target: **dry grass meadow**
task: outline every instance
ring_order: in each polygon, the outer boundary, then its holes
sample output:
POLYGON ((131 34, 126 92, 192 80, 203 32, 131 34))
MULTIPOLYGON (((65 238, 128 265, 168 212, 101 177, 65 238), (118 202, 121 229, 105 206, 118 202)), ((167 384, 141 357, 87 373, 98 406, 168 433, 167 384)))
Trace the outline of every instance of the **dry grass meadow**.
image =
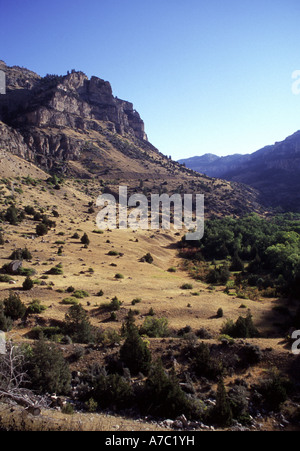
MULTIPOLYGON (((289 359, 290 350, 276 333, 275 323, 280 321, 280 316, 272 308, 277 305, 277 299, 242 300, 224 293, 222 287, 212 290, 205 284, 192 279, 187 271, 183 270, 176 246, 181 237, 173 231, 98 230, 95 221, 97 211, 88 213, 88 204, 100 194, 97 181, 67 180, 59 191, 51 189, 43 182, 49 175, 22 160, 12 156, 4 165, 0 161, 0 173, 7 178, 14 177, 14 182, 9 189, 7 184, 1 185, 2 206, 13 188, 16 196, 18 208, 30 205, 37 209, 41 208, 50 216, 53 209, 58 210, 59 218, 51 218, 56 221, 56 227, 43 237, 35 237, 35 223, 29 216, 18 226, 3 224, 5 244, 0 247, 0 266, 5 264, 14 249, 27 247, 32 254, 32 260, 24 263, 24 267, 33 268, 37 273, 32 277, 40 282, 27 292, 22 290, 23 277, 16 275, 14 284, 0 283, 0 301, 9 295, 9 291, 18 291, 23 302, 27 305, 34 299, 38 299, 48 308, 41 314, 30 319, 24 327, 17 327, 12 331, 15 338, 29 341, 27 334, 34 325, 49 325, 56 321, 63 321, 70 306, 62 305, 62 300, 68 296, 65 291, 69 286, 89 292, 89 296, 80 301, 90 316, 92 324, 98 327, 119 329, 131 306, 133 299, 139 298, 140 302, 134 307, 139 311, 136 317, 137 324, 141 324, 151 307, 157 317, 166 317, 170 328, 176 330, 189 325, 194 332, 203 327, 212 333, 212 341, 218 341, 221 327, 226 319, 236 320, 244 312, 241 305, 251 310, 254 322, 264 338, 249 340, 264 349, 271 348, 270 366, 289 359), (117 314, 117 321, 109 322, 109 312, 99 312, 100 303, 109 302, 115 295, 123 303, 117 314), (72 238, 75 232, 80 236, 87 233, 91 243, 85 249, 79 239, 72 238), (58 264, 62 264, 63 274, 46 276, 46 272, 58 264), (23 183, 29 172, 32 178, 42 181, 35 185, 23 183), (149 252, 153 256, 154 262, 150 264, 139 260, 149 252), (216 318, 218 308, 223 308, 224 318, 216 318), (184 283, 190 283, 193 289, 185 290, 181 288, 184 283), (121 273, 125 278, 115 279, 115 273, 121 273), (107 255, 111 251, 116 251, 119 255, 107 255), (175 268, 177 272, 168 272, 170 267, 175 268), (62 254, 58 255, 58 248, 62 246, 62 254), (103 297, 96 296, 103 289, 103 297)), ((95 430, 114 430, 115 426, 120 430, 153 430, 159 426, 114 416, 95 414, 77 414, 68 418, 57 412, 44 412, 44 418, 55 415, 54 420, 66 429, 95 430)), ((257 367, 250 376, 254 381, 266 368, 257 367)), ((155 350, 157 340, 152 338, 150 345, 155 350)), ((47 428, 33 423, 32 428, 47 428)), ((3 405, 0 415, 7 412, 3 405)))

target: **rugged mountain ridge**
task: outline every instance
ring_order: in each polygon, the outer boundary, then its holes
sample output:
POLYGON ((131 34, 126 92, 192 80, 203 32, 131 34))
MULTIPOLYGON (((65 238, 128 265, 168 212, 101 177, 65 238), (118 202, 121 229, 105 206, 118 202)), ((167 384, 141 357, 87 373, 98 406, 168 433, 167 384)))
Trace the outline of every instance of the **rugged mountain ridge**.
POLYGON ((201 157, 196 157, 185 160, 180 160, 180 163, 185 165, 189 168, 213 177, 219 177, 229 181, 233 181, 249 185, 256 189, 260 192, 260 199, 266 206, 283 210, 300 212, 300 131, 298 131, 281 142, 277 142, 273 145, 267 146, 249 155, 235 155, 224 157, 218 157, 214 155, 205 155, 201 157))
POLYGON ((2 137, 14 137, 13 141, 18 141, 20 145, 19 155, 36 162, 48 169, 53 169, 53 158, 57 159, 68 160, 78 159, 81 149, 77 140, 63 133, 64 129, 71 129, 84 132, 88 130, 103 131, 98 121, 105 122, 108 126, 109 130, 122 136, 128 135, 141 140, 148 141, 144 129, 144 124, 139 115, 133 108, 132 103, 114 97, 110 83, 96 77, 90 79, 82 72, 73 71, 65 76, 49 75, 43 78, 26 69, 15 67, 10 68, 2 62, 0 68, 6 73, 7 87, 7 94, 0 97, 0 119, 8 128, 2 124, 2 137), (50 134, 45 131, 50 128, 58 129, 61 133, 50 134), (18 132, 22 136, 17 136, 18 132))
POLYGON ((142 192, 147 195, 151 193, 197 193, 205 195, 206 213, 211 214, 241 214, 251 212, 262 213, 266 210, 260 206, 256 190, 238 184, 215 180, 188 169, 164 155, 148 141, 143 120, 130 102, 114 97, 110 83, 94 76, 89 79, 83 72, 73 70, 64 76, 56 75, 49 75, 42 77, 31 71, 17 66, 8 67, 4 62, 0 62, 0 70, 5 71, 7 83, 6 95, 0 95, 0 150, 16 155, 36 165, 44 171, 58 173, 65 176, 99 181, 99 189, 118 194, 118 186, 125 183, 130 192, 142 192))
POLYGON ((223 174, 236 168, 238 168, 241 163, 245 163, 249 156, 245 155, 238 154, 222 157, 212 154, 205 154, 202 156, 197 156, 186 159, 179 160, 180 163, 186 165, 186 167, 190 168, 200 173, 205 174, 210 177, 218 177, 222 178, 223 174))

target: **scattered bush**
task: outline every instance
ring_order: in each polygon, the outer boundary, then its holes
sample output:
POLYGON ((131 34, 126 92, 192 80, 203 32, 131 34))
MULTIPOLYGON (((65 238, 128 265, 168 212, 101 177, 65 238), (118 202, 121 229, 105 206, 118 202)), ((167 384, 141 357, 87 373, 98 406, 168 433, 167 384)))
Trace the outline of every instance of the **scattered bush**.
POLYGON ((109 256, 119 256, 119 252, 118 251, 110 250, 108 253, 109 256))
POLYGON ((218 318, 222 318, 224 315, 223 309, 221 308, 219 308, 217 312, 217 316, 218 318))
POLYGON ((53 275, 62 275, 63 273, 62 264, 61 266, 60 264, 52 268, 48 271, 47 272, 46 274, 53 275))
POLYGON ((69 298, 64 298, 61 302, 62 304, 67 305, 75 305, 79 304, 79 300, 73 297, 67 297, 69 298))
POLYGON ((94 332, 89 320, 87 312, 83 308, 80 304, 71 306, 65 317, 65 334, 70 336, 74 342, 79 343, 89 343, 94 341, 95 337, 94 332))
POLYGON ((30 260, 32 259, 32 255, 28 249, 26 248, 22 249, 17 249, 13 251, 9 258, 9 259, 14 260, 30 260))
POLYGON ((35 298, 28 306, 26 312, 28 314, 39 314, 46 310, 47 308, 46 306, 42 305, 40 300, 36 299, 35 298))
POLYGON ((88 246, 90 243, 90 241, 88 236, 85 232, 81 239, 81 243, 86 246, 88 246))
POLYGON ((215 380, 219 376, 222 374, 223 369, 222 364, 210 355, 210 349, 208 345, 202 342, 202 343, 191 351, 191 356, 192 366, 197 375, 201 377, 205 377, 209 379, 215 380))
POLYGON ((10 293, 8 298, 7 298, 3 301, 4 307, 4 314, 5 316, 10 318, 14 321, 18 319, 22 319, 24 316, 26 312, 26 307, 22 302, 19 295, 16 293, 10 293))
POLYGON ((184 290, 189 290, 193 289, 193 285, 189 283, 184 283, 186 284, 183 284, 180 288, 184 290))
POLYGON ((37 236, 42 236, 47 235, 47 234, 49 230, 47 226, 48 225, 46 225, 42 223, 41 223, 36 226, 36 232, 37 236))
POLYGON ((177 271, 175 267, 171 267, 167 270, 169 271, 167 272, 174 273, 177 271))
POLYGON ((154 260, 151 254, 149 253, 148 253, 142 257, 141 261, 148 262, 146 263, 152 264, 154 260))
POLYGON ((4 307, 3 302, 0 302, 0 330, 4 331, 2 332, 7 332, 12 329, 13 323, 12 319, 6 316, 4 312, 4 307))
POLYGON ((149 337, 154 338, 165 337, 169 335, 168 324, 168 320, 165 318, 157 318, 149 317, 150 316, 146 317, 143 324, 140 328, 140 334, 142 335, 146 335, 149 337))
POLYGON ((32 279, 28 276, 27 276, 22 285, 23 286, 23 290, 28 291, 32 289, 34 285, 34 283, 32 279))
POLYGON ((75 290, 72 295, 74 297, 78 299, 82 299, 86 297, 89 297, 89 293, 84 290, 75 290))
POLYGON ((245 318, 241 316, 238 319, 235 324, 232 320, 228 320, 224 325, 221 330, 221 334, 229 335, 234 338, 254 338, 259 335, 258 331, 253 323, 252 316, 249 311, 245 318))

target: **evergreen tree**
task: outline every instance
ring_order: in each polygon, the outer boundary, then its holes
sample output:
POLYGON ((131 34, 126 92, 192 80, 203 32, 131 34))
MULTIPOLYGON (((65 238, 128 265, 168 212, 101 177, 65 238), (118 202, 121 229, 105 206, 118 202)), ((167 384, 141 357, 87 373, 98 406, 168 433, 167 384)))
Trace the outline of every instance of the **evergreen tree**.
POLYGON ((32 280, 29 276, 27 276, 23 283, 23 285, 22 285, 24 290, 27 291, 31 290, 33 288, 34 284, 32 280))
POLYGON ((10 206, 7 210, 5 216, 5 220, 7 221, 12 225, 17 225, 18 223, 18 219, 17 208, 16 210, 15 206, 10 206))
POLYGON ((232 413, 227 393, 225 387, 224 383, 223 378, 220 378, 218 384, 216 400, 216 404, 213 410, 213 421, 217 423, 218 425, 226 427, 231 425, 232 421, 232 413))
POLYGON ((69 367, 60 350, 56 348, 54 344, 49 344, 42 338, 33 346, 32 353, 29 357, 27 365, 27 371, 31 382, 32 388, 40 393, 48 393, 65 394, 69 391, 71 378, 69 367))
POLYGON ((71 307, 66 315, 65 333, 71 337, 74 342, 81 343, 89 343, 94 341, 93 329, 90 323, 87 312, 83 308, 80 303, 71 307))
POLYGON ((186 416, 190 417, 193 409, 192 404, 182 390, 174 373, 168 375, 164 369, 161 361, 159 358, 152 367, 145 384, 145 396, 143 400, 144 406, 142 407, 153 414, 158 416, 175 418, 184 412, 186 416))
POLYGON ((3 301, 4 307, 4 315, 7 317, 11 318, 13 321, 24 317, 26 311, 26 307, 22 302, 19 296, 19 294, 15 293, 10 293, 8 298, 7 298, 3 301))
POLYGON ((238 252, 236 251, 233 256, 231 265, 230 270, 233 271, 242 271, 244 270, 244 266, 243 262, 239 256, 238 252))
POLYGON ((81 243, 87 246, 90 244, 90 241, 87 234, 85 232, 81 239, 81 243))
POLYGON ((140 371, 144 374, 148 374, 150 368, 151 360, 151 354, 147 344, 143 341, 136 326, 132 317, 130 317, 123 328, 123 332, 126 337, 125 341, 123 345, 120 350, 120 358, 123 363, 127 366, 133 375, 138 374, 140 371))
POLYGON ((41 223, 36 226, 36 234, 39 236, 43 236, 47 234, 49 230, 46 224, 41 223))

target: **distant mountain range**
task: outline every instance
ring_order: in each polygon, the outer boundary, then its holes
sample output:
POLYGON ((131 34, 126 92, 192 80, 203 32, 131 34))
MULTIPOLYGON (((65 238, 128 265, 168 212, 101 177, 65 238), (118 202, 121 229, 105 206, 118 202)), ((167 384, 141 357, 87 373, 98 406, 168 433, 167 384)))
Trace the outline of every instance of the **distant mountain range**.
POLYGON ((186 167, 208 176, 241 183, 252 186, 260 192, 260 199, 262 203, 268 207, 278 208, 279 210, 300 212, 300 130, 281 142, 277 142, 273 145, 267 146, 251 154, 243 155, 238 154, 221 157, 211 154, 206 154, 202 156, 197 156, 192 158, 179 160, 179 163, 187 165, 186 167))

